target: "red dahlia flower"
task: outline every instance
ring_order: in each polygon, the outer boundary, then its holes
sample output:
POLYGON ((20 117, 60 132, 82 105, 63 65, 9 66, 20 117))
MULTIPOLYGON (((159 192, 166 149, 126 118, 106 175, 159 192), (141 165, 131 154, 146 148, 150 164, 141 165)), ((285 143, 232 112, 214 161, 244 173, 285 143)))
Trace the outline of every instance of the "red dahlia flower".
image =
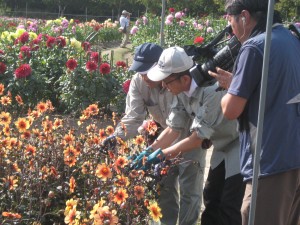
POLYGON ((175 9, 173 8, 169 8, 169 12, 172 13, 176 12, 175 11, 175 9))
POLYGON ((96 24, 94 27, 95 32, 96 31, 100 30, 101 26, 100 24, 96 24))
POLYGON ((85 41, 86 42, 81 43, 83 44, 81 45, 84 50, 85 51, 89 51, 91 47, 90 43, 85 41))
POLYGON ((23 44, 27 42, 29 40, 29 36, 28 32, 25 32, 22 34, 21 35, 19 38, 19 39, 23 44))
POLYGON ((37 39, 38 39, 42 40, 44 36, 45 38, 46 35, 41 33, 39 35, 38 33, 37 39))
POLYGON ((200 36, 196 37, 194 40, 194 44, 202 44, 204 42, 204 38, 200 36))
POLYGON ((42 40, 39 38, 35 38, 32 42, 32 44, 38 45, 42 40))
POLYGON ((103 75, 108 74, 110 73, 110 65, 108 63, 104 63, 100 65, 100 69, 99 69, 101 74, 105 74, 103 75))
POLYGON ((24 56, 28 58, 30 58, 31 54, 30 55, 31 48, 28 46, 22 46, 20 49, 20 51, 19 58, 22 59, 24 58, 24 56))
POLYGON ((97 64, 96 63, 92 61, 88 61, 86 64, 86 67, 87 71, 91 72, 96 70, 97 68, 97 64))
POLYGON ((131 80, 127 80, 123 83, 122 88, 123 86, 123 91, 127 94, 129 90, 130 86, 131 80))
POLYGON ((32 41, 30 44, 32 52, 33 51, 37 51, 39 48, 39 44, 41 41, 41 39, 37 38, 33 40, 32 41))
POLYGON ((63 37, 59 36, 60 37, 57 37, 55 41, 57 46, 61 48, 64 48, 66 45, 66 41, 63 37))
POLYGON ((90 60, 96 63, 101 62, 101 57, 99 62, 99 53, 97 52, 91 52, 90 56, 90 60))
POLYGON ((14 45, 18 45, 20 41, 20 39, 18 38, 14 40, 14 45))
POLYGON ((2 62, 0 62, 0 74, 4 74, 7 68, 6 64, 5 64, 2 62))
POLYGON ((123 61, 117 61, 116 64, 117 68, 118 67, 126 68, 127 66, 125 62, 123 61))
POLYGON ((56 39, 54 37, 50 36, 48 36, 47 39, 46 44, 48 48, 52 48, 56 41, 56 39))
POLYGON ((16 27, 18 25, 16 23, 12 22, 11 21, 8 25, 8 27, 16 27))
POLYGON ((66 63, 66 67, 71 70, 74 70, 77 66, 77 61, 76 60, 71 58, 72 59, 69 59, 66 63))
POLYGON ((25 78, 29 76, 32 72, 32 70, 29 64, 23 64, 15 70, 15 77, 18 79, 25 78))

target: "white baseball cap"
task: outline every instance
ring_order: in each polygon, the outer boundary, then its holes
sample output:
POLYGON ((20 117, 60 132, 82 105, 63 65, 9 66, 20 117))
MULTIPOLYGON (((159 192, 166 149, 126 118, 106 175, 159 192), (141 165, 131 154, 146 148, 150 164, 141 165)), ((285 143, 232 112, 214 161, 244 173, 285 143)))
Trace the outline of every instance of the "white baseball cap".
POLYGON ((122 13, 122 15, 131 15, 131 13, 125 10, 123 10, 122 13))
POLYGON ((188 56, 183 48, 176 46, 175 47, 171 47, 164 50, 161 55, 157 64, 157 65, 149 70, 147 75, 150 80, 155 81, 159 81, 163 80, 173 73, 179 73, 188 70, 193 67, 194 63, 194 62, 190 56, 188 56))

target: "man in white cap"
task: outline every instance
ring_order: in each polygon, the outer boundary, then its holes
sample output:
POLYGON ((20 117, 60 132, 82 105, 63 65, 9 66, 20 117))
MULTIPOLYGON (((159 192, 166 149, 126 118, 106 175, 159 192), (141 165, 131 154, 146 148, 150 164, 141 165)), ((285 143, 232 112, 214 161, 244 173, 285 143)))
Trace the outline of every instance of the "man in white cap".
MULTIPOLYGON (((146 118, 149 113, 156 122, 160 124, 162 128, 167 128, 166 120, 170 112, 171 103, 174 97, 167 89, 163 87, 161 81, 155 82, 148 79, 147 74, 150 69, 155 66, 163 50, 160 46, 152 43, 144 43, 136 48, 133 63, 129 69, 136 72, 131 81, 129 91, 126 98, 126 105, 125 116, 121 119, 121 123, 117 125, 114 135, 120 137, 124 140, 128 140, 138 134, 138 129, 146 118), (126 133, 123 128, 125 124, 126 133)), ((173 225, 177 223, 178 217, 182 224, 191 225, 190 220, 197 220, 200 212, 202 197, 201 193, 203 186, 203 177, 205 165, 205 159, 206 151, 195 150, 183 155, 184 160, 181 164, 172 168, 164 181, 163 186, 160 192, 159 201, 159 205, 162 210, 163 217, 161 220, 162 224, 173 225)), ((180 134, 175 142, 187 136, 189 130, 185 128, 180 130, 180 134)), ((113 136, 108 138, 104 143, 108 143, 108 141, 113 139, 113 136)), ((185 120, 186 124, 191 124, 192 120, 185 120)), ((146 150, 151 151, 151 146, 146 150)))
POLYGON ((119 31, 122 32, 123 36, 122 42, 120 46, 121 48, 125 48, 129 39, 130 30, 129 25, 130 27, 130 15, 132 14, 125 10, 123 10, 120 19, 119 18, 120 26, 119 31))
MULTIPOLYGON (((225 91, 216 91, 218 86, 216 84, 208 86, 198 86, 190 74, 190 70, 194 65, 192 58, 187 55, 183 48, 177 47, 172 47, 163 51, 157 65, 148 72, 148 77, 153 81, 162 81, 163 87, 167 88, 175 96, 171 108, 171 112, 167 120, 168 127, 164 130, 152 145, 152 147, 155 151, 148 156, 146 162, 145 167, 158 163, 164 159, 171 159, 181 154, 185 154, 193 149, 198 148, 202 145, 204 140, 210 139, 214 147, 211 160, 211 166, 204 190, 204 202, 206 207, 201 219, 201 225, 241 225, 241 220, 240 207, 241 207, 244 190, 244 186, 240 172, 239 163, 239 142, 236 121, 230 121, 224 118, 221 108, 220 102, 225 91), (190 127, 191 135, 184 139, 171 146, 171 144, 178 136, 178 130, 187 126, 186 121, 190 119, 194 120, 190 127)), ((179 222, 180 225, 193 225, 197 223, 194 218, 187 222, 179 222)))

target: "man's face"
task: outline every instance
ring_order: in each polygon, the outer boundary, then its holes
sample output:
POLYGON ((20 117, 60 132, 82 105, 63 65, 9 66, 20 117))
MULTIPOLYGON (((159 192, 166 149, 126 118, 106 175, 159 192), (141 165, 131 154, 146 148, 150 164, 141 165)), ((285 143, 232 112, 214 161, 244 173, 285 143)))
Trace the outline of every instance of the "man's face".
POLYGON ((140 74, 143 80, 146 84, 148 87, 153 88, 158 87, 161 83, 161 81, 155 82, 150 80, 147 76, 147 74, 140 74))
POLYGON ((173 95, 177 95, 182 92, 184 88, 182 83, 181 80, 181 76, 173 76, 171 75, 164 79, 162 82, 163 87, 167 88, 167 90, 171 92, 173 95))
POLYGON ((241 18, 242 17, 240 13, 239 15, 227 15, 227 19, 230 24, 232 28, 233 32, 242 44, 246 39, 246 33, 248 33, 247 29, 241 18))

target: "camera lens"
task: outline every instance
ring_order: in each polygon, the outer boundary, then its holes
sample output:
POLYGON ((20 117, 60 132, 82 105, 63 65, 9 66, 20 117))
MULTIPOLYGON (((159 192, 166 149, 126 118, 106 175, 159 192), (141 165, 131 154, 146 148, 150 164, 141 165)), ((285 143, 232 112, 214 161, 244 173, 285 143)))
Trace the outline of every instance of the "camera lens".
POLYGON ((219 67, 225 70, 230 71, 231 71, 234 64, 235 59, 237 55, 241 45, 236 36, 233 36, 229 41, 227 45, 220 50, 212 59, 205 63, 201 66, 203 72, 208 74, 208 70, 216 72, 216 67, 219 67))

